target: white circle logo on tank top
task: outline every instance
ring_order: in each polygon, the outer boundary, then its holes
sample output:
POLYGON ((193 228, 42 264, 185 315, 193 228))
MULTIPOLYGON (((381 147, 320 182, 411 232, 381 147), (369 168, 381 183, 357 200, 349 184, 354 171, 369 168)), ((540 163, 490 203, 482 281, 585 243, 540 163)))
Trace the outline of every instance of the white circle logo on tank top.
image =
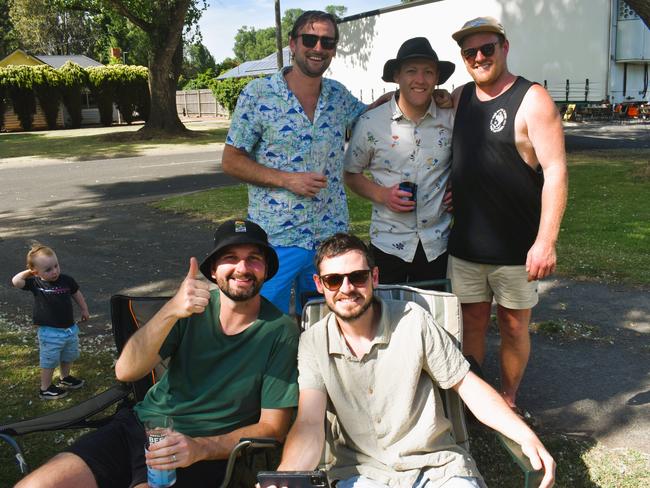
POLYGON ((507 120, 507 113, 504 108, 500 108, 493 114, 490 123, 490 130, 494 133, 500 132, 505 127, 507 120))

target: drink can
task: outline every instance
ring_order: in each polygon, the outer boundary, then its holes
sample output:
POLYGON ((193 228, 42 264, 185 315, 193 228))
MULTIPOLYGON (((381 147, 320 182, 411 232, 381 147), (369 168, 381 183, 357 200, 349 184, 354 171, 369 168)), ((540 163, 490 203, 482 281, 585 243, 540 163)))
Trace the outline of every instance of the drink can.
POLYGON ((398 185, 399 190, 410 192, 412 195, 409 197, 403 197, 404 200, 414 201, 415 202, 416 201, 417 193, 417 184, 413 182, 407 181, 403 181, 398 185))
MULTIPOLYGON (((152 420, 148 420, 144 422, 146 434, 146 440, 145 451, 148 451, 149 446, 158 442, 165 438, 169 432, 173 430, 173 423, 171 417, 162 417, 152 420)), ((166 488, 170 487, 176 483, 176 469, 163 470, 153 468, 147 465, 147 481, 150 488, 166 488)))

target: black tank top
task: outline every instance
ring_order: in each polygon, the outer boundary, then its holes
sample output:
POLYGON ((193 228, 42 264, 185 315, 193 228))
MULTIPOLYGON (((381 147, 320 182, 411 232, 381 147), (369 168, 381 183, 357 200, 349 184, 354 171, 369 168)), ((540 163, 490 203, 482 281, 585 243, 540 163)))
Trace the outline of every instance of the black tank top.
POLYGON ((494 99, 482 103, 476 96, 474 83, 468 83, 462 91, 456 115, 452 142, 453 152, 451 179, 454 213, 454 221, 449 240, 448 250, 451 254, 462 259, 486 264, 517 265, 525 264, 527 252, 535 240, 539 227, 543 178, 541 170, 535 171, 520 156, 515 145, 514 121, 522 99, 533 83, 520 76, 507 91, 494 99))

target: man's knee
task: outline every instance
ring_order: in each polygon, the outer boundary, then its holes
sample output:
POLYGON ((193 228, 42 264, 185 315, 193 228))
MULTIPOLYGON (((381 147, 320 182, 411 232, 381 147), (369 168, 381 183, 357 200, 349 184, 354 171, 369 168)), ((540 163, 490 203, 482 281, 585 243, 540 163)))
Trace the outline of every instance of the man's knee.
POLYGON ((463 324, 465 329, 468 329, 480 331, 486 331, 489 325, 491 306, 491 302, 479 302, 475 303, 464 303, 461 305, 463 317, 463 324))
POLYGON ((56 455, 50 460, 18 482, 14 488, 51 488, 77 486, 82 486, 85 488, 95 488, 97 485, 93 474, 88 465, 78 456, 71 453, 65 452, 56 455))
POLYGON ((529 326, 531 315, 531 309, 510 309, 499 305, 497 308, 497 314, 499 329, 502 336, 506 336, 515 340, 529 337, 529 326))

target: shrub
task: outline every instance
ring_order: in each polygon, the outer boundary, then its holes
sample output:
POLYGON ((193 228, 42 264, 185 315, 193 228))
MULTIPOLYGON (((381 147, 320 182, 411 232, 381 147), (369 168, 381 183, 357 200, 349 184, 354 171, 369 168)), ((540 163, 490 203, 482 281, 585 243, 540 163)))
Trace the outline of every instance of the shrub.
POLYGON ((33 83, 32 68, 28 66, 9 66, 3 69, 4 84, 12 102, 13 109, 19 119, 22 128, 27 131, 31 130, 33 122, 33 118, 36 111, 36 100, 33 88, 33 83))
POLYGON ((34 91, 44 113, 46 120, 49 129, 56 129, 58 114, 62 96, 60 88, 62 84, 61 76, 58 71, 47 65, 32 66, 33 86, 34 91))
POLYGON ((244 77, 240 78, 229 78, 222 80, 214 80, 210 88, 218 102, 232 114, 234 110, 240 93, 247 84, 254 78, 252 77, 244 77))
POLYGON ((70 126, 73 128, 80 128, 82 119, 82 90, 88 83, 88 74, 84 69, 75 63, 68 61, 58 70, 60 74, 62 83, 60 87, 63 102, 71 118, 70 126))

